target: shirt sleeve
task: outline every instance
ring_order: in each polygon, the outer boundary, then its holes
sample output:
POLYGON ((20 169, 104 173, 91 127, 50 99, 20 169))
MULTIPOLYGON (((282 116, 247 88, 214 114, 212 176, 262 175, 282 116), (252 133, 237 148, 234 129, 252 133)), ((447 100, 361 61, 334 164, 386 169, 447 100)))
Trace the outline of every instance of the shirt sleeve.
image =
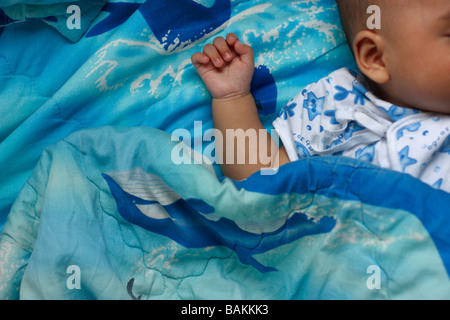
POLYGON ((300 158, 297 152, 297 145, 295 139, 295 131, 297 131, 299 124, 295 122, 297 117, 293 117, 300 112, 299 104, 301 99, 301 95, 299 94, 288 102, 280 111, 279 117, 272 123, 277 132, 286 151, 290 161, 295 161, 300 158))
POLYGON ((272 123, 277 132, 287 152, 290 161, 295 161, 301 158, 309 157, 315 154, 313 144, 322 141, 321 137, 324 132, 322 125, 322 117, 327 117, 326 121, 333 121, 333 112, 328 112, 325 108, 329 94, 327 79, 326 77, 318 82, 309 85, 286 104, 280 111, 279 117, 272 123))

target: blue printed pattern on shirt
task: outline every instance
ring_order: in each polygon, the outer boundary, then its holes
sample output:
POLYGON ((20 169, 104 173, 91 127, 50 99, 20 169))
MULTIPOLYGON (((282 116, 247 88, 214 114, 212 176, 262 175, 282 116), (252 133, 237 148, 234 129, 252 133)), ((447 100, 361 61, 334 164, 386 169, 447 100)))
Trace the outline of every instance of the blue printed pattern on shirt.
POLYGON ((291 161, 304 157, 323 155, 340 155, 366 161, 379 166, 410 174, 435 187, 450 192, 450 152, 450 116, 432 114, 393 105, 376 97, 368 88, 370 87, 364 76, 352 70, 344 68, 332 73, 327 77, 309 85, 283 107, 280 112, 279 118, 275 120, 274 126, 278 131, 291 161))

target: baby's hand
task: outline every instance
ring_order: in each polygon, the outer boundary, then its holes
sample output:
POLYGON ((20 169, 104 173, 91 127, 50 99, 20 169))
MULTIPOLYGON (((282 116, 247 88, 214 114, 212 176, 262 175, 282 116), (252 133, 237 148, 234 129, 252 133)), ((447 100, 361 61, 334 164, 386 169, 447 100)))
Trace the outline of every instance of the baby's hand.
POLYGON ((250 87, 254 70, 254 57, 252 48, 240 42, 235 34, 229 33, 226 38, 218 37, 214 39, 213 44, 208 44, 204 46, 203 53, 197 52, 192 57, 192 62, 198 73, 204 82, 207 88, 214 99, 231 99, 243 97, 250 94, 250 87))

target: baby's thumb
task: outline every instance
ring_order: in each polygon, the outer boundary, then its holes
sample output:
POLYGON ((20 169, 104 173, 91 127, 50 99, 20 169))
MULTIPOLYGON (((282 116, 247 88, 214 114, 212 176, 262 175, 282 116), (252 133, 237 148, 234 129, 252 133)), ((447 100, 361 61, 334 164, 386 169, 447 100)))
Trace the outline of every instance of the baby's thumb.
POLYGON ((234 46, 234 49, 237 54, 240 55, 241 59, 246 62, 250 62, 253 63, 253 61, 254 57, 252 48, 249 46, 244 44, 238 40, 237 40, 234 46))

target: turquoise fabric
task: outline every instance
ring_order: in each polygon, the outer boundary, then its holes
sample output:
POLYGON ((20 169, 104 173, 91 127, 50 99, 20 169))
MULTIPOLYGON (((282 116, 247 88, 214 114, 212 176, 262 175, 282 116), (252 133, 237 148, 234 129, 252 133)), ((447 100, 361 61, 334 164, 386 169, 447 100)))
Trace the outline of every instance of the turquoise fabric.
POLYGON ((450 194, 435 190, 410 176, 377 168, 351 159, 322 157, 294 162, 284 166, 274 175, 256 174, 241 182, 218 178, 212 167, 205 162, 192 163, 188 147, 181 154, 185 163, 174 165, 173 152, 182 144, 163 131, 147 128, 103 128, 79 131, 46 150, 13 206, 0 240, 2 262, 0 288, 1 298, 44 299, 405 299, 448 299, 450 292, 448 273, 450 267, 449 226, 446 222, 450 194))

